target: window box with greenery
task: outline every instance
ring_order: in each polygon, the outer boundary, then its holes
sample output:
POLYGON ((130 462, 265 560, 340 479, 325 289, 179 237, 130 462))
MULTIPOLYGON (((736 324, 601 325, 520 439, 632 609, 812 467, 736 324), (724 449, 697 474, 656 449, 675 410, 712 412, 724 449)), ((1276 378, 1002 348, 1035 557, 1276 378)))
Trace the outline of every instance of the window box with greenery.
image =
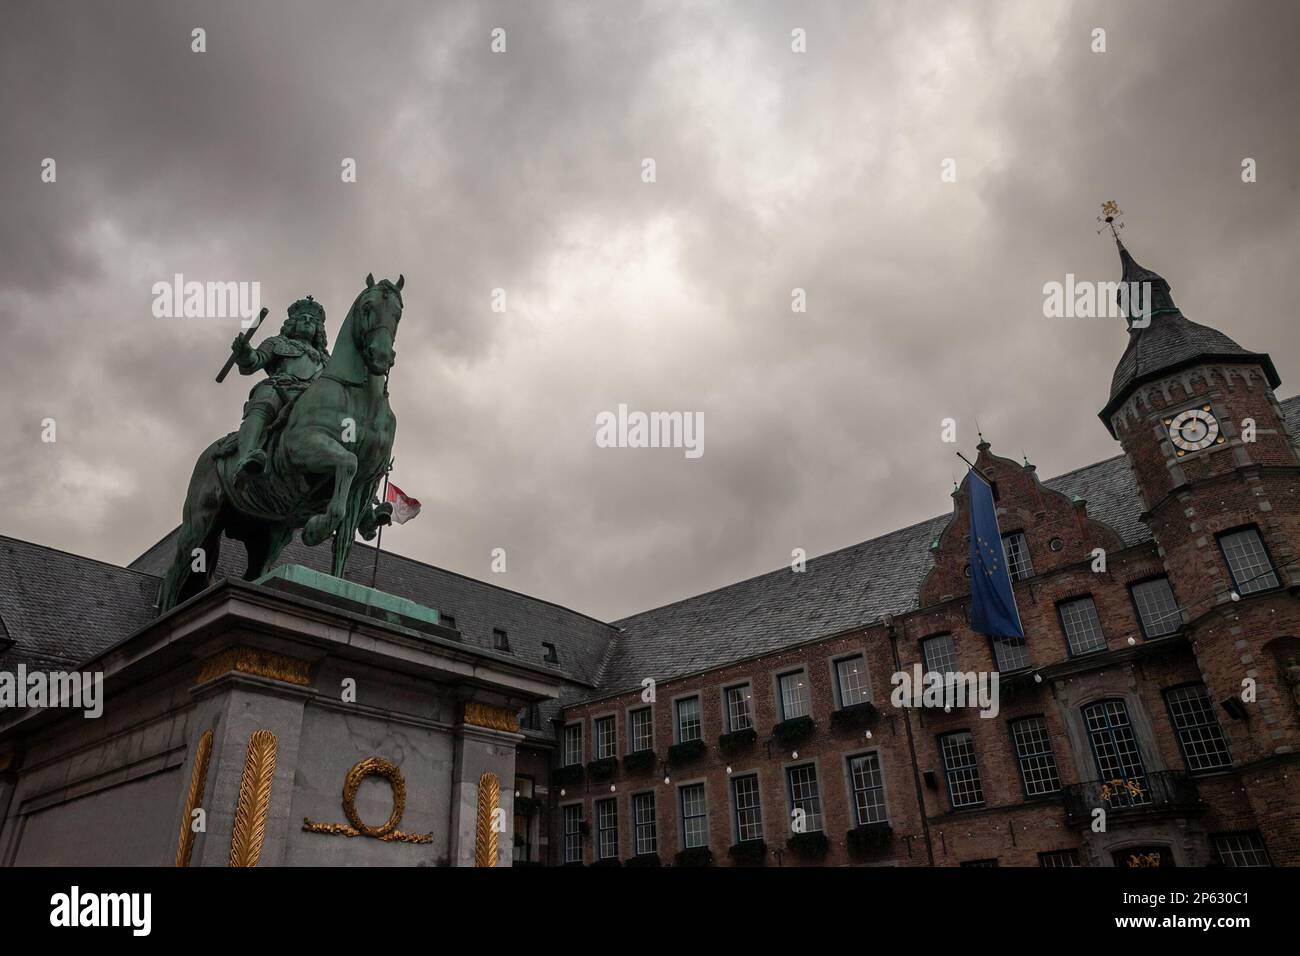
POLYGON ((737 754, 753 746, 757 739, 757 732, 753 727, 722 734, 718 739, 718 745, 721 752, 730 755, 737 754))
POLYGON ((817 831, 793 834, 787 841, 787 848, 797 856, 806 859, 820 859, 826 856, 829 850, 829 841, 824 832, 817 831))
POLYGON ((553 773, 553 780, 556 785, 564 786, 581 783, 584 779, 585 767, 581 764, 573 764, 556 768, 553 773))
POLYGON ((693 761, 703 756, 707 749, 703 739, 697 739, 672 745, 669 749, 668 758, 670 764, 681 764, 693 761))
POLYGON ((876 823, 861 825, 852 829, 847 832, 846 842, 850 855, 857 857, 867 856, 891 846, 893 839, 892 828, 888 820, 876 823))
POLYGON ((662 866, 661 859, 657 853, 645 853, 632 857, 626 861, 624 865, 629 867, 644 866, 662 866))
POLYGON ((775 725, 771 735, 781 744, 786 745, 801 742, 812 735, 816 727, 815 721, 809 716, 802 716, 785 720, 775 725))
POLYGON ((699 867, 711 865, 713 861, 711 850, 706 846, 686 849, 676 853, 673 864, 680 867, 699 867))
POLYGON ((619 760, 615 757, 607 757, 591 761, 587 764, 586 771, 590 780, 599 782, 611 779, 617 771, 619 760))
POLYGON ((872 702, 862 702, 840 708, 831 714, 831 724, 838 729, 864 729, 875 725, 879 718, 879 711, 872 702))
POLYGON ((623 757, 623 769, 630 773, 639 773, 653 770, 656 762, 656 753, 652 750, 643 750, 628 754, 623 757))
POLYGON ((765 866, 767 855, 767 846, 764 840, 747 840, 732 846, 729 850, 729 856, 733 863, 739 866, 765 866))

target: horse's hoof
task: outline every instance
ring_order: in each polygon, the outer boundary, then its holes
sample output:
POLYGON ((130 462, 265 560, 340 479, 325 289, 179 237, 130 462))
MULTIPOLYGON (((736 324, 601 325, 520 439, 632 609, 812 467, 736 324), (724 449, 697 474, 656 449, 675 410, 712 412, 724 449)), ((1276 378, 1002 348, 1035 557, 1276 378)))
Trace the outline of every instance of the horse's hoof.
POLYGON ((332 530, 329 520, 324 516, 318 515, 309 519, 302 532, 302 541, 308 546, 316 546, 322 543, 330 537, 332 530))

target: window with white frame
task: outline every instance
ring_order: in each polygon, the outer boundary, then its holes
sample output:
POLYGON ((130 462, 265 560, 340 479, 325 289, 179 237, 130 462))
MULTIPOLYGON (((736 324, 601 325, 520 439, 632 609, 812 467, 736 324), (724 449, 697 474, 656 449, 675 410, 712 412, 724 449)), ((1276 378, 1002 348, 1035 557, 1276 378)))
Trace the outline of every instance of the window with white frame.
POLYGON ((864 655, 859 654, 837 660, 835 664, 835 668, 840 707, 843 708, 870 701, 870 687, 864 655))
POLYGON ((582 835, 581 831, 582 815, 582 807, 579 803, 563 807, 563 833, 564 863, 581 863, 583 858, 582 835))
POLYGON ((793 826, 797 811, 803 811, 804 832, 813 832, 822 830, 822 819, 816 767, 813 763, 787 768, 787 779, 793 826))
POLYGON ((658 850, 655 794, 651 792, 635 794, 632 798, 632 808, 634 829, 635 851, 637 855, 654 853, 658 850))
POLYGON ((752 687, 747 683, 726 688, 724 694, 726 710, 728 732, 733 732, 750 729, 753 725, 752 687))
POLYGON ((1010 726, 1016 750, 1022 782, 1027 796, 1039 796, 1059 792, 1061 785, 1045 719, 1040 715, 1010 722, 1010 726))
POLYGON ((1029 667, 1031 663, 1025 638, 1013 636, 995 636, 990 639, 993 647, 996 667, 999 672, 1012 672, 1029 667))
POLYGON ((652 712, 650 706, 629 712, 629 752, 649 751, 653 749, 653 737, 652 712))
POLYGON ((976 759, 972 736, 967 730, 944 735, 939 738, 949 793, 951 806, 955 809, 982 805, 984 801, 981 778, 976 759))
POLYGON ((1030 555, 1027 539, 1023 532, 1013 532, 1002 536, 1005 557, 1009 574, 1012 581, 1023 580, 1033 576, 1034 572, 1030 555))
POLYGON ((563 732, 563 747, 564 765, 569 766, 583 763, 582 725, 578 723, 565 725, 563 732))
POLYGON ((1220 546, 1231 573, 1236 591, 1242 595, 1279 587, 1280 583, 1259 532, 1256 528, 1250 527, 1222 535, 1218 538, 1220 546))
POLYGON ((1058 609, 1071 657, 1106 649, 1106 644, 1093 599, 1090 595, 1060 603, 1058 609))
POLYGON ((701 739, 702 732, 699 696, 694 696, 676 700, 677 738, 679 743, 684 743, 701 739))
POLYGON ((709 841, 708 836, 707 815, 704 783, 683 786, 679 790, 679 796, 681 813, 683 846, 688 849, 707 846, 709 841))
POLYGON ((921 646, 925 673, 945 674, 957 671, 957 658, 952 634, 941 634, 921 641, 921 646))
POLYGON ((1230 767, 1232 760, 1221 728, 1214 713, 1212 702, 1204 686, 1197 684, 1171 689, 1165 695, 1175 730, 1189 771, 1200 772, 1230 767))
POLYGON ((848 764, 854 804, 854 818, 856 825, 861 826, 887 821, 888 817, 883 788, 883 779, 878 753, 870 753, 849 758, 848 764))
POLYGON ((762 819, 757 774, 732 777, 732 786, 737 838, 738 843, 763 839, 762 819))
POLYGON ((597 824, 597 859, 617 859, 619 854, 618 839, 617 800, 610 798, 595 802, 595 812, 597 824))
POLYGON ((803 670, 783 674, 778 677, 779 693, 782 720, 786 720, 806 716, 809 710, 807 679, 803 670))
POLYGON ((1175 633, 1182 625, 1181 614, 1169 581, 1165 576, 1135 584, 1131 588, 1131 595, 1137 611, 1144 639, 1154 639, 1175 633))
POLYGON ((1272 865, 1263 840, 1258 831, 1244 831, 1240 832, 1216 834, 1211 839, 1214 850, 1219 860, 1224 866, 1235 867, 1267 867, 1272 865))
POLYGON ((616 724, 614 716, 607 716, 593 720, 593 729, 594 759, 602 759, 617 756, 616 724))

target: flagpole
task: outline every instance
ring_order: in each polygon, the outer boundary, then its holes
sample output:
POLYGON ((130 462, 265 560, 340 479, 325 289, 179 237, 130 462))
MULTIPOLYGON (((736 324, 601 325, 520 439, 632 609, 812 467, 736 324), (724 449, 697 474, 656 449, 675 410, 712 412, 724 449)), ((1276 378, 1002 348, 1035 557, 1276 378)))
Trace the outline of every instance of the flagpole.
MULTIPOLYGON (((380 551, 382 548, 382 535, 384 527, 382 523, 378 529, 378 533, 376 542, 374 562, 372 570, 372 580, 370 586, 373 589, 376 585, 380 551)), ((383 492, 381 496, 381 504, 387 502, 387 494, 389 482, 389 475, 391 468, 390 462, 390 468, 385 470, 383 492)))

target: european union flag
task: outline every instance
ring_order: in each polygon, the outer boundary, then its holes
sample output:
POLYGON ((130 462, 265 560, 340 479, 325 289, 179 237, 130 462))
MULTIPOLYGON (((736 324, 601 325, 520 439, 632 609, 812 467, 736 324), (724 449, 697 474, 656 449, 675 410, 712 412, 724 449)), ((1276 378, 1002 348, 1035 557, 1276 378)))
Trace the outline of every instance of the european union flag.
POLYGON ((973 469, 968 475, 970 526, 970 581, 972 598, 970 623, 973 630, 991 637, 1025 637, 1019 617, 997 519, 992 489, 973 469))

